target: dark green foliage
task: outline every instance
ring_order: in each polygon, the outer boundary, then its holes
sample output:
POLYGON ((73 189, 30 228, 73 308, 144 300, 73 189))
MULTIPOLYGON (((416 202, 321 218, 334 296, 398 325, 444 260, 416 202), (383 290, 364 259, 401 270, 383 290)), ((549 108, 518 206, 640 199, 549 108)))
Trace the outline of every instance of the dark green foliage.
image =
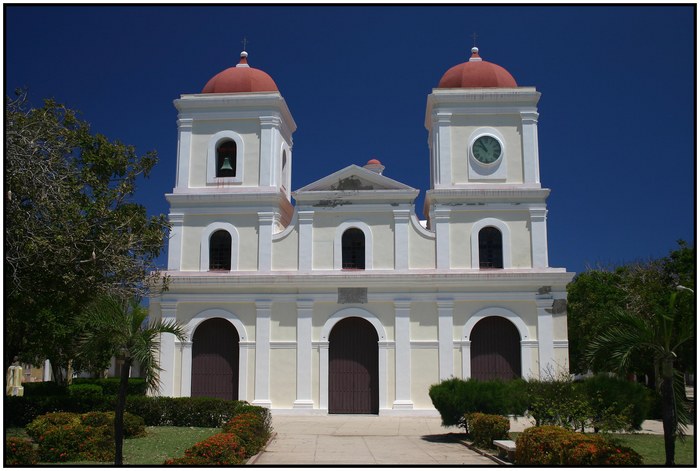
POLYGON ((46 382, 23 383, 24 391, 24 396, 43 396, 68 395, 68 389, 67 385, 58 383, 51 381, 44 381, 46 382))
MULTIPOLYGON (((60 412, 41 415, 26 426, 27 433, 39 447, 39 456, 41 461, 50 462, 80 461, 84 460, 95 461, 108 461, 114 459, 114 412, 90 412, 83 414, 79 414, 67 412, 60 412)), ((124 419, 125 425, 124 429, 126 438, 144 436, 146 432, 143 420, 139 417, 126 413, 124 419)))
POLYGON ((163 425, 176 426, 219 427, 238 414, 254 411, 262 417, 268 427, 271 419, 268 409, 250 405, 244 401, 230 401, 212 398, 182 398, 160 397, 143 397, 133 396, 127 398, 126 409, 130 412, 142 417, 148 426, 159 426, 163 425))
POLYGON ((97 395, 99 396, 103 394, 103 390, 102 387, 96 384, 71 384, 68 388, 70 396, 90 396, 97 395))
POLYGON ((82 413, 94 411, 114 410, 115 397, 94 395, 84 396, 67 396, 35 396, 5 397, 4 420, 5 427, 23 427, 42 414, 60 411, 82 413))
POLYGON ((9 466, 24 466, 33 465, 37 464, 38 456, 31 441, 26 439, 15 437, 7 437, 5 443, 4 465, 9 466))
MULTIPOLYGON (((86 384, 99 385, 102 389, 104 395, 116 395, 118 391, 119 387, 120 378, 77 378, 73 380, 73 385, 86 384)), ((128 383, 127 395, 131 396, 136 395, 140 395, 145 396, 148 387, 144 378, 129 378, 128 383)))
MULTIPOLYGON (((146 430, 144 421, 141 417, 125 412, 124 415, 124 437, 127 438, 141 437, 146 435, 146 430)), ((88 425, 94 427, 105 426, 113 428, 114 424, 114 419, 115 413, 111 411, 106 412, 91 412, 81 415, 81 421, 84 425, 88 425)))
MULTIPOLYGON (((617 377, 612 377, 608 375, 599 374, 580 383, 579 387, 587 397, 594 414, 594 426, 612 415, 624 416, 629 418, 626 428, 640 430, 643 420, 650 419, 654 393, 643 385, 617 377)), ((605 430, 615 430, 608 427, 595 427, 605 430)))
POLYGON ((476 446, 487 448, 493 448, 493 440, 508 439, 508 432, 510 428, 510 422, 508 418, 499 415, 485 414, 474 412, 475 413, 465 414, 465 422, 467 426, 468 434, 476 446))
POLYGON ((15 356, 28 363, 37 363, 50 358, 54 376, 60 384, 66 381, 73 371, 99 371, 105 369, 110 357, 109 352, 76 360, 77 341, 87 328, 77 317, 93 299, 103 293, 117 291, 124 296, 145 295, 162 287, 164 280, 155 262, 162 250, 169 225, 164 215, 149 217, 145 207, 133 202, 137 182, 150 174, 158 159, 153 151, 139 156, 133 147, 92 132, 88 123, 80 120, 75 112, 51 100, 46 100, 41 108, 31 108, 23 92, 15 98, 7 98, 5 110, 4 198, 5 204, 4 272, 5 368, 15 356))
POLYGON ((526 407, 524 388, 526 383, 521 380, 508 382, 500 381, 480 381, 472 379, 466 380, 451 378, 438 384, 432 385, 429 391, 429 395, 435 408, 440 412, 443 426, 464 426, 464 415, 473 412, 502 415, 523 415, 526 407))
POLYGON ((545 425, 545 426, 527 428, 518 438, 516 444, 515 464, 523 466, 542 465, 577 466, 604 466, 608 465, 629 466, 637 466, 642 464, 641 456, 633 450, 612 441, 601 435, 589 435, 573 432, 557 426, 545 425))

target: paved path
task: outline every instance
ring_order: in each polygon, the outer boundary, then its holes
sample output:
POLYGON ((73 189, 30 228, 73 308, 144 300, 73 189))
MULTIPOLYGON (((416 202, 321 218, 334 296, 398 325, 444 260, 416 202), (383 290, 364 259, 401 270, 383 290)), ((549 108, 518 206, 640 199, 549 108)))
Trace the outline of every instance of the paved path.
POLYGON ((443 464, 496 465, 493 461, 474 452, 463 445, 451 439, 450 433, 460 433, 461 429, 455 427, 443 428, 438 417, 406 417, 347 415, 307 416, 273 415, 273 425, 276 435, 256 461, 256 465, 322 464, 327 465, 338 464, 361 465, 382 464, 393 465, 436 465, 443 464))

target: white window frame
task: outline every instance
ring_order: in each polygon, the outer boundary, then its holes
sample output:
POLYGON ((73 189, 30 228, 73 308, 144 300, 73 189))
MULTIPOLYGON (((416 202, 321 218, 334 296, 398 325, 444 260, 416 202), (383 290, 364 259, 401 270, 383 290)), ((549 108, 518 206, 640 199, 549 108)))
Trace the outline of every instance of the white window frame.
POLYGON ((231 236, 231 271, 237 271, 238 269, 239 235, 236 227, 229 223, 217 222, 208 225, 203 229, 200 242, 200 271, 210 271, 209 266, 209 248, 211 235, 218 230, 226 230, 231 236))
POLYGON ((244 145, 244 141, 241 135, 232 131, 225 130, 216 133, 210 137, 207 149, 207 184, 213 185, 228 184, 241 184, 243 181, 243 174, 244 170, 243 165, 244 145), (217 148, 223 140, 233 140, 236 144, 236 177, 216 177, 217 148))

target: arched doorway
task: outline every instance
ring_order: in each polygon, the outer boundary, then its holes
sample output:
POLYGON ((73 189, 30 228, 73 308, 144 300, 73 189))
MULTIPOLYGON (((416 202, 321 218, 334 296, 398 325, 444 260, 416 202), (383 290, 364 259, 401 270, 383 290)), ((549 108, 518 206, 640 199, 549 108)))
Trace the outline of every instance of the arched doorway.
POLYGON ((329 413, 344 414, 378 414, 379 409, 378 352, 378 336, 371 323, 359 317, 348 317, 338 322, 333 328, 329 337, 329 396, 328 409, 329 413))
POLYGON ((229 400, 234 400, 238 399, 239 334, 234 326, 227 320, 220 318, 213 318, 203 322, 198 326, 193 335, 191 397, 211 397, 229 400))
POLYGON ((489 316, 476 323, 471 333, 471 377, 480 380, 486 380, 501 379, 506 380, 521 377, 521 366, 520 335, 514 324, 505 318, 498 316, 489 316))

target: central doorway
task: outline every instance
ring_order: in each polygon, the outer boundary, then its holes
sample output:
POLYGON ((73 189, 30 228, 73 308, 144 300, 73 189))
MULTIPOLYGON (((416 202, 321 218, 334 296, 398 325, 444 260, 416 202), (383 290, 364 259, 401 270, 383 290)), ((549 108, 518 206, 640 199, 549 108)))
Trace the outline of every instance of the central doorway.
POLYGON ((371 323, 359 317, 348 317, 338 322, 333 328, 329 337, 329 414, 378 414, 379 410, 378 339, 377 333, 371 323))
POLYGON ((471 334, 471 377, 480 380, 508 380, 521 377, 521 364, 520 335, 514 324, 505 318, 497 316, 489 316, 476 323, 471 334))
POLYGON ((220 318, 213 318, 203 322, 198 326, 193 335, 191 397, 209 397, 230 400, 238 400, 239 335, 235 327, 227 320, 220 318))

